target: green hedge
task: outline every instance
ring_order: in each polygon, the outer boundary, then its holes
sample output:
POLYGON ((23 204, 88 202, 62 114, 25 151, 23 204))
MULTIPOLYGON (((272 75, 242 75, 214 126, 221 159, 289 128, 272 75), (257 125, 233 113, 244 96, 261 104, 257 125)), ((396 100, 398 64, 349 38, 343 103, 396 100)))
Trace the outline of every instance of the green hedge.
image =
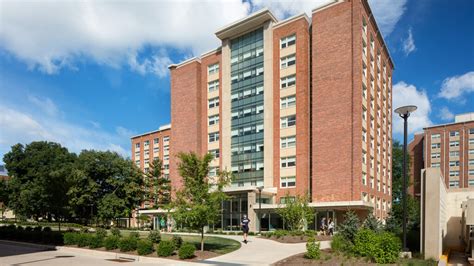
POLYGON ((196 248, 193 244, 189 243, 185 243, 179 248, 178 253, 180 259, 189 259, 194 257, 195 256, 194 254, 196 250, 196 248))
POLYGON ((105 238, 104 242, 104 246, 106 249, 107 250, 113 250, 118 248, 119 240, 120 242, 120 237, 115 235, 111 235, 106 238, 105 238))
POLYGON ((138 255, 147 255, 152 253, 153 251, 153 242, 149 240, 139 240, 137 243, 137 251, 138 255))
POLYGON ((148 236, 148 240, 149 240, 154 243, 159 243, 161 240, 161 235, 159 231, 157 231, 153 230, 155 231, 150 231, 148 236))
POLYGON ((306 248, 307 252, 305 253, 305 257, 309 259, 313 259, 315 260, 320 259, 321 254, 320 247, 320 243, 315 241, 314 237, 310 237, 307 242, 306 244, 306 248))
POLYGON ((361 256, 366 257, 377 263, 395 263, 398 259, 401 246, 399 238, 392 234, 387 232, 377 233, 371 230, 365 229, 361 229, 355 234, 354 241, 354 245, 353 250, 355 254, 361 256))
POLYGON ((137 246, 138 238, 134 236, 128 236, 130 237, 122 238, 121 238, 118 244, 120 251, 124 252, 133 251, 137 249, 137 246))
POLYGON ((162 241, 158 244, 157 251, 157 255, 160 257, 167 257, 172 255, 175 249, 173 242, 169 241, 162 241))
POLYGON ((183 241, 182 237, 178 235, 173 235, 171 240, 173 243, 175 248, 179 249, 181 246, 183 242, 183 241))
POLYGON ((21 226, 16 226, 11 224, 7 226, 0 226, 0 239, 16 241, 23 241, 27 242, 47 244, 54 245, 63 245, 63 232, 52 231, 46 227, 46 229, 39 226, 34 228, 30 227, 25 228, 21 226))

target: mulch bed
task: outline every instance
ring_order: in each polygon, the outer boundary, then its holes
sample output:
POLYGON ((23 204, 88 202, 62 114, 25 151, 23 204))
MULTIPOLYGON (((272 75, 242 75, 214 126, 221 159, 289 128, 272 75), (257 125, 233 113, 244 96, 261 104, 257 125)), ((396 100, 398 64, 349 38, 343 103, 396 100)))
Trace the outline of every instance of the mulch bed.
MULTIPOLYGON (((269 237, 271 238, 265 237, 259 237, 261 238, 273 240, 282 243, 303 243, 307 242, 308 238, 307 236, 296 236, 286 235, 288 236, 283 236, 278 238, 275 236, 269 237)), ((324 241, 331 240, 332 237, 330 236, 319 235, 315 237, 317 241, 324 241)))
POLYGON ((313 260, 305 258, 304 255, 306 253, 301 253, 284 259, 273 264, 274 266, 289 265, 343 265, 341 264, 348 265, 378 265, 373 263, 370 263, 361 258, 346 258, 342 255, 333 253, 331 250, 321 250, 321 259, 317 260, 313 260))

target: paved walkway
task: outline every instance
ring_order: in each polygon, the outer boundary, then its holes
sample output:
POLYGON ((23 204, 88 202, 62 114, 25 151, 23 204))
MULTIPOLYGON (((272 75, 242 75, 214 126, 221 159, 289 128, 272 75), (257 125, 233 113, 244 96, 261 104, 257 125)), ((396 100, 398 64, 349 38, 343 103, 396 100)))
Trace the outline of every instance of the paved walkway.
MULTIPOLYGON (((117 262, 110 261, 122 257, 136 259, 126 265, 148 265, 152 264, 167 265, 190 265, 194 266, 199 265, 268 265, 295 254, 305 252, 305 243, 289 244, 285 244, 270 240, 249 236, 247 245, 243 243, 241 248, 233 252, 197 263, 186 262, 166 259, 126 255, 119 253, 115 253, 68 247, 58 247, 57 250, 49 250, 47 248, 36 245, 20 244, 11 243, 4 241, 0 241, 0 265, 55 265, 65 265, 69 266, 84 265, 117 265, 117 262)), ((242 241, 242 236, 214 235, 220 237, 242 241)), ((330 246, 329 241, 321 241, 321 250, 330 246)))

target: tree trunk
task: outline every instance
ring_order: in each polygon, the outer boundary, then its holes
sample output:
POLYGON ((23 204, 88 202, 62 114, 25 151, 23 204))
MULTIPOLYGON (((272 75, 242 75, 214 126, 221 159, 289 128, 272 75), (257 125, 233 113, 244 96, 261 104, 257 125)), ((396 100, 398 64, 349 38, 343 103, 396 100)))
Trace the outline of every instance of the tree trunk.
POLYGON ((202 227, 201 230, 201 251, 204 251, 204 227, 202 227))

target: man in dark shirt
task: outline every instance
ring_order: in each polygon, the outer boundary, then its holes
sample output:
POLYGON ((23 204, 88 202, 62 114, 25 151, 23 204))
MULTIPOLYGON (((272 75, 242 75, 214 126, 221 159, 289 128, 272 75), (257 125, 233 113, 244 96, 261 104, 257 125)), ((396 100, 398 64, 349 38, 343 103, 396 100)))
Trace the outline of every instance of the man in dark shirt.
POLYGON ((249 230, 249 226, 250 220, 246 217, 248 216, 244 214, 241 223, 242 229, 243 231, 244 241, 243 241, 246 245, 247 243, 247 238, 249 230))

